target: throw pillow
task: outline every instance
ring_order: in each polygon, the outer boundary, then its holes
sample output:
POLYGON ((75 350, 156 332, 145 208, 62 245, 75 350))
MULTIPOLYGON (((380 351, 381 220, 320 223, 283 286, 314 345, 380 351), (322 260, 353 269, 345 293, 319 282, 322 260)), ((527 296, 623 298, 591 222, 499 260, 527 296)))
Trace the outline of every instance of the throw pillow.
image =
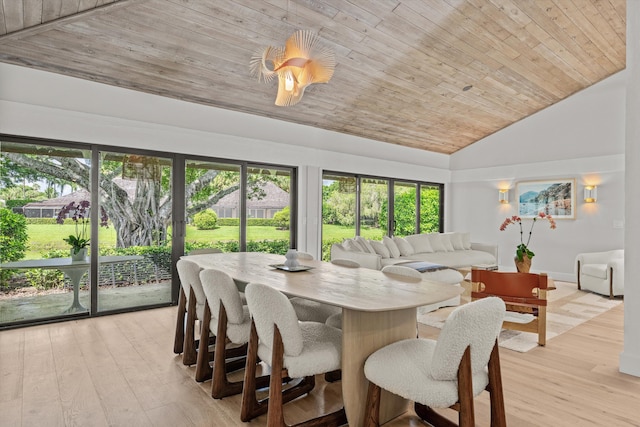
POLYGON ((369 241, 370 245, 372 246, 376 253, 380 255, 384 259, 390 258, 391 257, 389 249, 387 248, 383 242, 375 241, 369 241))
POLYGON ((462 237, 463 243, 463 247, 465 250, 469 250, 471 249, 471 245, 470 234, 469 232, 462 232, 464 233, 460 233, 462 237))
POLYGON ((364 249, 364 251, 369 253, 376 254, 375 250, 374 249, 370 244, 368 240, 360 236, 356 236, 358 237, 355 237, 356 242, 360 244, 364 249))
POLYGON ((388 249, 389 249, 391 259, 392 258, 396 258, 400 257, 400 253, 399 249, 396 244, 391 238, 387 236, 383 236, 383 242, 387 248, 388 249))
POLYGON ((464 248, 463 240, 462 238, 462 234, 457 232, 450 232, 452 233, 447 233, 453 246, 454 250, 463 250, 464 248))
POLYGON ((405 237, 405 239, 413 248, 415 253, 430 253, 434 252, 429 241, 428 235, 424 234, 416 234, 405 237))
POLYGON ((452 243, 450 238, 450 234, 444 233, 440 234, 440 238, 446 251, 448 252, 452 252, 455 250, 452 243))
POLYGON ((446 249, 442 241, 441 237, 439 233, 432 233, 428 235, 429 237, 429 241, 434 252, 446 252, 446 249))
POLYGON ((414 250, 412 246, 405 239, 401 237, 393 237, 393 240, 396 244, 400 252, 401 257, 402 256, 409 256, 414 254, 414 250))
POLYGON ((350 239, 345 242, 347 250, 354 252, 364 252, 362 248, 355 240, 351 239, 350 239))

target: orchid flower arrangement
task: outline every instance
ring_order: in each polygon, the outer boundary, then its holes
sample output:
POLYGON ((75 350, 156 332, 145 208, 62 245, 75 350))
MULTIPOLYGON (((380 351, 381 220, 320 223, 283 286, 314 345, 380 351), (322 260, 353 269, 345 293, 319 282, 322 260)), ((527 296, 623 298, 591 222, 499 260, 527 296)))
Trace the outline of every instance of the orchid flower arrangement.
MULTIPOLYGON (((63 240, 72 247, 73 253, 77 254, 81 249, 86 247, 90 244, 90 239, 88 227, 89 223, 88 209, 90 205, 90 201, 84 200, 77 204, 72 202, 62 208, 58 214, 56 221, 59 224, 63 224, 66 217, 69 213, 73 212, 73 216, 70 218, 74 221, 76 232, 63 240)), ((101 212, 100 225, 106 227, 108 226, 108 217, 105 210, 101 206, 101 212)))
POLYGON ((504 231, 510 224, 518 224, 520 229, 520 238, 521 242, 517 247, 516 254, 518 261, 522 262, 525 255, 530 259, 535 255, 529 248, 529 244, 531 239, 533 227, 534 227, 537 220, 548 220, 551 229, 556 229, 556 224, 552 216, 544 213, 545 212, 540 212, 537 216, 533 218, 526 242, 524 242, 524 233, 522 223, 522 218, 518 216, 507 217, 501 225, 500 227, 500 231, 504 231))

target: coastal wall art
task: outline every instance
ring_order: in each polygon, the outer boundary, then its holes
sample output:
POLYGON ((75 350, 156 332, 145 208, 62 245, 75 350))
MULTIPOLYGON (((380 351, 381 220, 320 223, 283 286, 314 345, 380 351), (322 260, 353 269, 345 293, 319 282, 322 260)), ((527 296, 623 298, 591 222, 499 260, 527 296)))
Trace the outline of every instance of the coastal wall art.
POLYGON ((576 188, 575 179, 563 179, 532 181, 522 181, 517 183, 516 188, 516 194, 518 205, 518 215, 523 218, 533 218, 543 212, 557 219, 575 219, 576 201, 576 188))

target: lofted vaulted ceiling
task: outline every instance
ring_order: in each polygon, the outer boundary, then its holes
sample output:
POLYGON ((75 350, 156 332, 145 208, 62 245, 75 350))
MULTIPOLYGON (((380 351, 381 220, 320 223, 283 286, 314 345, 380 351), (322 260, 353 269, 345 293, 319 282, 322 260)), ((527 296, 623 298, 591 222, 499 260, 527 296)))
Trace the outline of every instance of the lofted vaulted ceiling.
POLYGON ((449 154, 557 102, 625 68, 626 0, 617 0, 217 0, 0 0, 0 61, 53 72, 178 99, 289 121, 409 147, 449 154), (264 85, 250 76, 249 59, 268 45, 281 46, 296 29, 314 30, 335 53, 338 65, 330 83, 309 86, 301 102, 293 107, 275 107, 276 82, 264 85))

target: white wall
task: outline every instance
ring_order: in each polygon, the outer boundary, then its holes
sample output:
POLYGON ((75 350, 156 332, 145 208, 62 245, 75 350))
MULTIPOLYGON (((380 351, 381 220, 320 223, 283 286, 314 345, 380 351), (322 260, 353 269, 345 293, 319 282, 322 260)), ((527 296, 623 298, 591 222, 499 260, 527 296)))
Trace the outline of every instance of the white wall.
MULTIPOLYGON (((451 156, 452 180, 449 192, 451 205, 450 220, 451 229, 470 231, 475 240, 499 243, 499 263, 503 269, 514 269, 513 257, 520 240, 518 227, 513 225, 501 232, 498 227, 506 217, 517 214, 515 188, 517 181, 571 178, 576 180, 577 200, 576 219, 557 220, 557 230, 550 230, 546 222, 536 223, 530 247, 536 253, 532 265, 533 271, 544 271, 557 279, 575 281, 574 268, 575 255, 581 252, 605 250, 624 247, 624 226, 625 185, 624 174, 625 78, 622 72, 526 119, 496 133, 456 153, 451 156), (598 184, 598 201, 594 204, 584 204, 582 195, 585 184, 598 184), (498 204, 498 188, 510 188, 508 205, 498 204)), ((527 232, 531 221, 525 220, 527 232)))

